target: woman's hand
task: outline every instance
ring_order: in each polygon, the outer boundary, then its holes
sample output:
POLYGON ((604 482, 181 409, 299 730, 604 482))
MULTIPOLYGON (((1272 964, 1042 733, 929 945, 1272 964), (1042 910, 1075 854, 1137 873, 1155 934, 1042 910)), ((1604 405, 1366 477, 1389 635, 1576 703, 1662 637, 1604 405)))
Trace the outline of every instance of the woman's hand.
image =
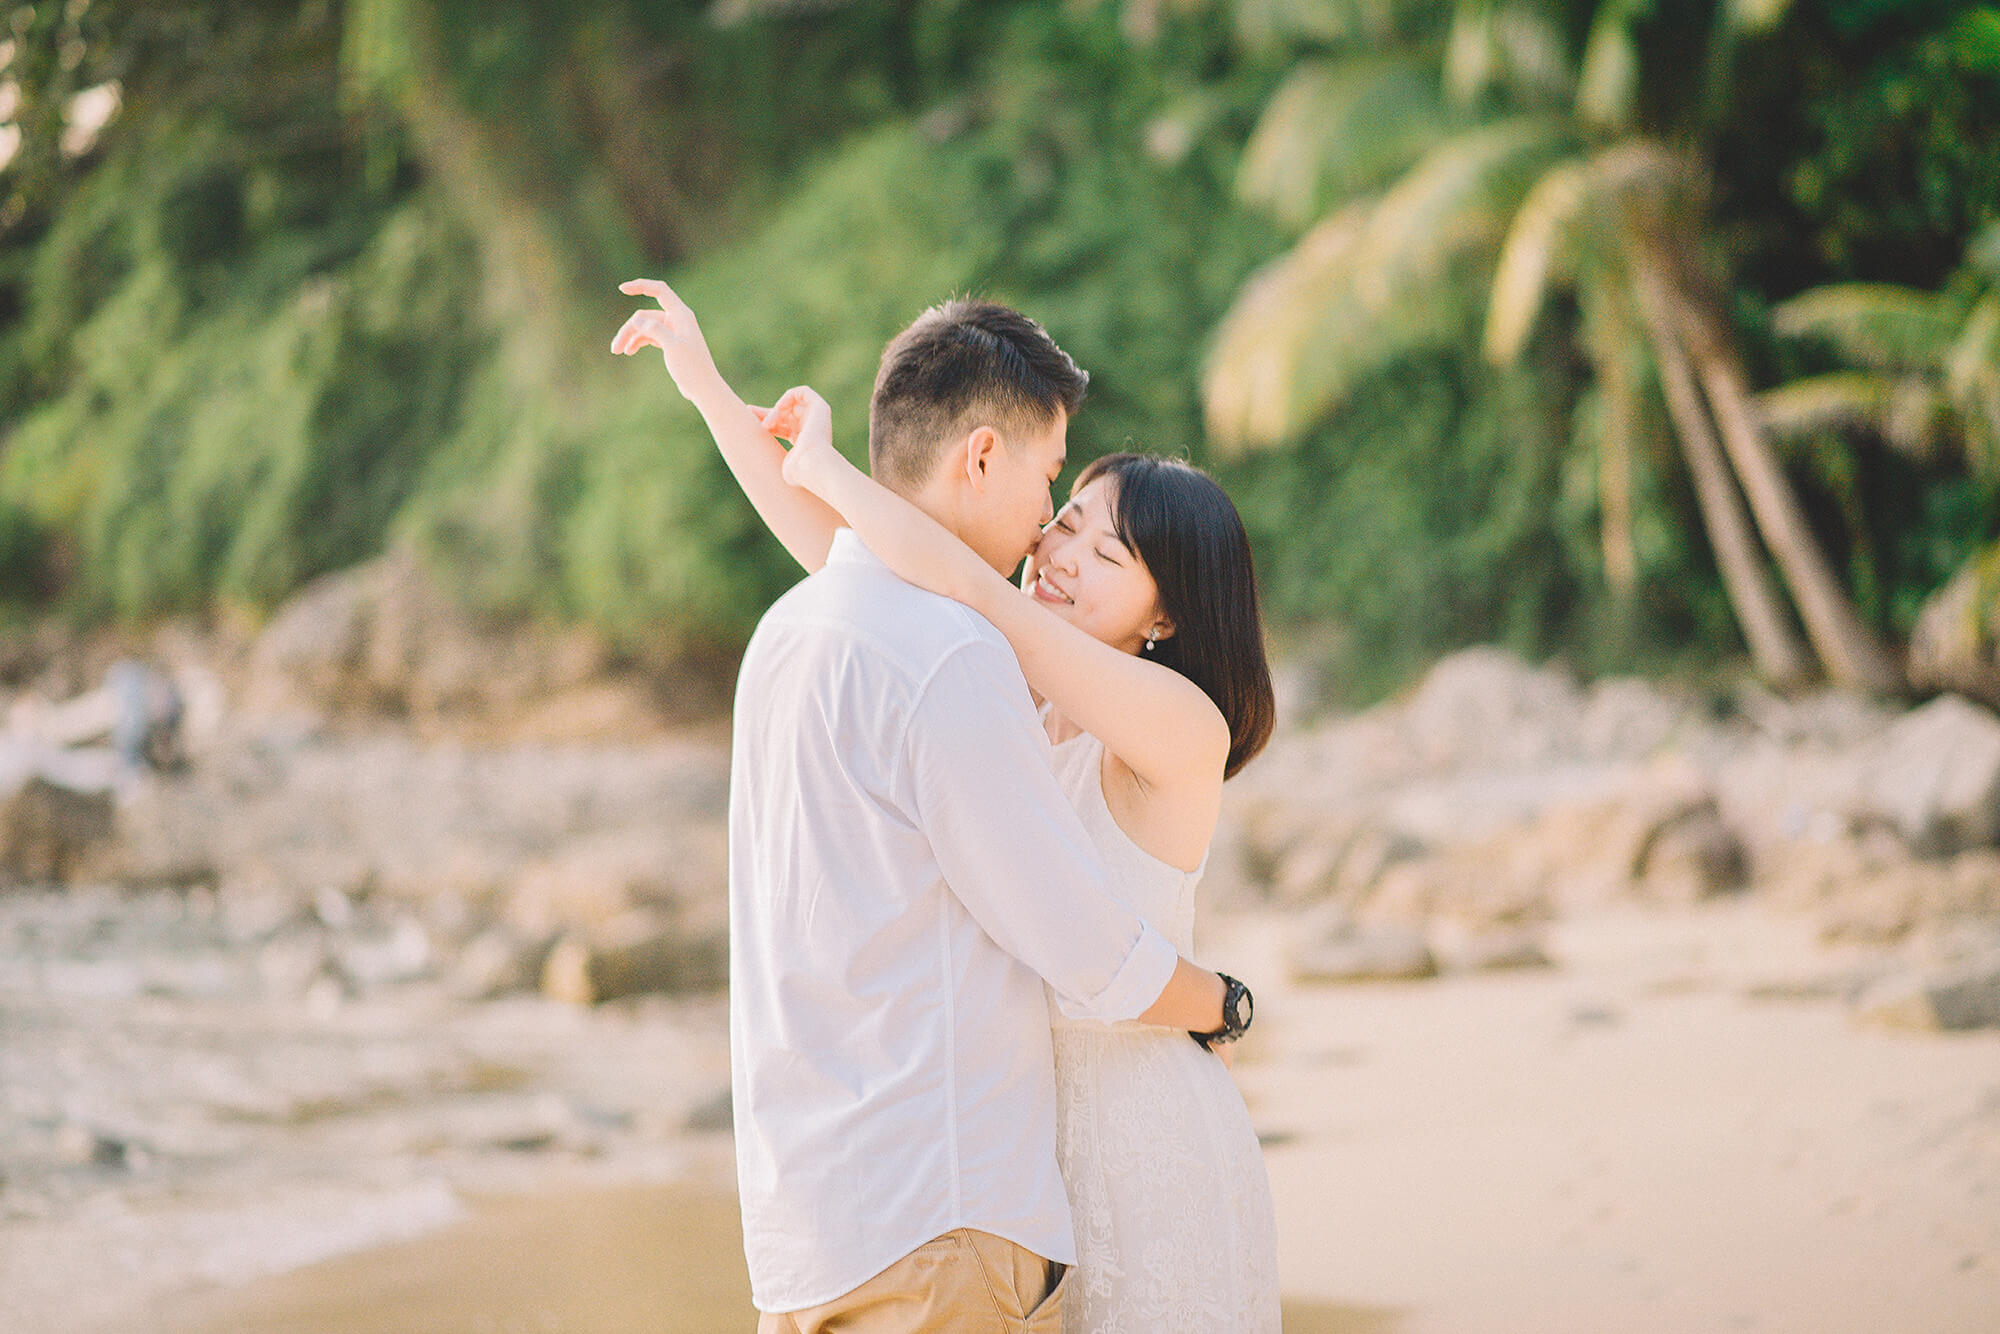
POLYGON ((833 446, 830 408, 822 396, 806 385, 788 390, 772 407, 759 413, 762 426, 772 435, 791 444, 781 468, 784 482, 827 498, 824 488, 833 470, 846 462, 833 446))
POLYGON ((627 295, 651 297, 658 303, 659 310, 640 310, 629 317, 612 341, 611 350, 616 355, 630 355, 650 346, 661 350, 667 370, 685 397, 695 400, 699 391, 719 378, 717 369, 692 311, 664 281, 642 279, 622 283, 619 290, 627 295))

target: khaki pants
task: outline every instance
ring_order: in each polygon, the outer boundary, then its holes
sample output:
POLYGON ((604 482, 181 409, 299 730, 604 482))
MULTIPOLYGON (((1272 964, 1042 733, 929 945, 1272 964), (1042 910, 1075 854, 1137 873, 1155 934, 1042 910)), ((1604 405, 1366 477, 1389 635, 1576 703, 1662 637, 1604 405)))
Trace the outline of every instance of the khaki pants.
POLYGON ((758 1334, 914 1334, 931 1331, 966 1331, 976 1334, 1061 1334, 1064 1269, 1012 1242, 982 1231, 962 1227, 931 1240, 849 1293, 823 1305, 781 1314, 761 1314, 758 1334))

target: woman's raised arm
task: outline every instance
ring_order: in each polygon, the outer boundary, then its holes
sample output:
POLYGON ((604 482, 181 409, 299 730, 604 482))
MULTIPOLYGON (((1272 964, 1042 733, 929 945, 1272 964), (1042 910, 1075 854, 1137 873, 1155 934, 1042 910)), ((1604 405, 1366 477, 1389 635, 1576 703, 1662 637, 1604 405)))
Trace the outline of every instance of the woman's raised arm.
POLYGON ((816 496, 786 484, 781 473, 786 450, 764 426, 760 415, 732 390, 716 367, 692 312, 664 281, 636 279, 621 285, 621 293, 654 298, 661 309, 636 311, 619 330, 611 345, 614 354, 629 355, 648 347, 658 348, 677 387, 703 416, 730 471, 766 526, 809 573, 824 565, 834 532, 843 525, 839 515, 816 496))

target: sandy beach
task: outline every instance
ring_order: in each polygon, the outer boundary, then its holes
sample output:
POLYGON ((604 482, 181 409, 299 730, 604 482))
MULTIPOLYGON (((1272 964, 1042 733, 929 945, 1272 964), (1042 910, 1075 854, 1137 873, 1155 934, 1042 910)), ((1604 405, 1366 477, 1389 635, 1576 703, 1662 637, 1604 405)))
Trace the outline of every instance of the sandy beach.
MULTIPOLYGON (((1857 1026, 1837 994, 1861 955, 1820 945, 1807 922, 1743 901, 1675 911, 1612 909, 1559 923, 1550 936, 1556 968, 1344 986, 1287 986, 1277 962, 1295 925, 1289 917, 1248 912, 1211 923, 1217 958, 1267 979, 1260 1029, 1236 1069, 1262 1136, 1277 1201, 1288 1331, 1414 1334, 1670 1334, 1714 1330, 1811 1331, 1815 1334, 1985 1334, 2000 1309, 2000 1032, 1930 1037, 1857 1026)), ((15 1218, 5 1256, 97 1268, 33 1286, 45 1300, 30 1310, 17 1283, 9 1328, 211 1334, 527 1331, 706 1331, 750 1328, 725 1134, 681 1134, 644 1160, 612 1153, 475 1173, 419 1164, 374 1197, 405 1202, 377 1224, 318 1262, 177 1284, 15 1218), (425 1196, 413 1182, 489 1182, 425 1196), (49 1300, 96 1280, 89 1302, 49 1300), (422 1199, 452 1202, 424 1216, 422 1199)), ((723 1037, 716 1008, 658 1011, 692 1066, 712 1060, 723 1037)), ((212 1249, 251 1244, 222 1225, 215 1197, 203 1204, 206 1233, 184 1229, 184 1274, 224 1274, 212 1249)), ((97 1229, 128 1248, 176 1227, 176 1202, 158 1197, 97 1229)), ((306 1173, 266 1180, 263 1204, 308 1200, 306 1173)), ((633 1019, 604 1017, 634 1053, 633 1019)))
POLYGON ((1396 1329, 1413 1334, 1730 1330, 1966 1334, 1993 1329, 2000 1314, 2000 1034, 1919 1037, 1858 1029, 1821 991, 1839 980, 1843 958, 1815 946, 1803 924, 1737 905, 1679 914, 1612 914, 1564 923, 1553 933, 1559 971, 1283 993, 1266 1009, 1273 1025, 1241 1076, 1263 1131, 1280 1217, 1281 1268, 1288 1293, 1397 1312, 1396 1329))

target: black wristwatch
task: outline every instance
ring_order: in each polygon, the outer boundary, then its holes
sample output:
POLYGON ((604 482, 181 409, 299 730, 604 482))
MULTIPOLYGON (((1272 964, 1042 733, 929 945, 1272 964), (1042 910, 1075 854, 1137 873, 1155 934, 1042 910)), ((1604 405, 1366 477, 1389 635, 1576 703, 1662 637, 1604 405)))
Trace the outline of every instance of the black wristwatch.
POLYGON ((1217 1044, 1235 1042, 1246 1032, 1254 1018, 1254 999, 1246 985, 1239 980, 1225 974, 1218 974, 1226 987, 1222 1007, 1224 1021, 1222 1027, 1210 1032, 1190 1032, 1190 1037, 1206 1050, 1211 1050, 1217 1044))

